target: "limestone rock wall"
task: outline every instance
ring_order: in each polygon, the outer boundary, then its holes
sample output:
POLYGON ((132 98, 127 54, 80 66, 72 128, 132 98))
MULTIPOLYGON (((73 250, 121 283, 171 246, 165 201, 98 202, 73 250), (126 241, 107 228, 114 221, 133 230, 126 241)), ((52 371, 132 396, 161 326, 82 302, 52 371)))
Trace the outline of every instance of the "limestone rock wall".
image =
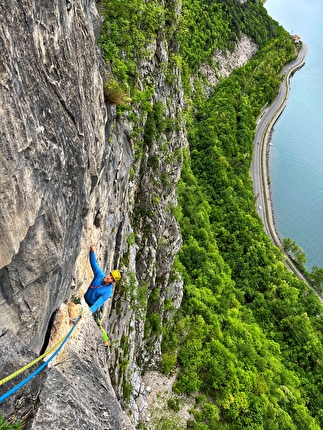
MULTIPOLYGON (((232 53, 228 50, 224 52, 218 49, 214 54, 212 59, 214 66, 212 67, 204 63, 200 68, 200 72, 207 80, 208 84, 203 87, 206 94, 209 94, 212 89, 218 84, 221 79, 229 76, 233 70, 246 64, 257 51, 258 49, 257 45, 246 35, 242 33, 241 39, 236 43, 232 53)), ((245 1, 241 1, 242 4, 245 1)))
POLYGON ((86 10, 90 6, 75 2, 68 7, 69 3, 52 0, 40 3, 32 1, 1 2, 1 113, 1 220, 0 225, 2 244, 0 261, 1 307, 0 327, 9 327, 34 350, 39 351, 42 346, 51 314, 69 296, 76 259, 80 250, 85 221, 95 197, 93 191, 100 177, 105 173, 102 165, 111 152, 106 147, 104 130, 106 119, 106 110, 103 102, 101 78, 97 66, 94 32, 87 23, 86 10))
MULTIPOLYGON (((99 264, 107 271, 119 265, 124 271, 123 286, 116 289, 113 299, 105 306, 104 324, 113 343, 109 353, 103 349, 100 332, 83 300, 83 317, 64 348, 43 373, 0 405, 0 413, 10 420, 23 420, 25 429, 74 428, 131 429, 139 416, 135 398, 142 389, 139 361, 146 349, 143 336, 149 296, 158 287, 161 305, 167 297, 173 298, 178 307, 182 295, 181 282, 177 281, 168 288, 168 280, 174 258, 181 242, 178 226, 169 208, 176 203, 175 188, 181 169, 180 148, 185 144, 184 123, 180 132, 164 132, 150 146, 144 143, 142 159, 136 160, 134 177, 129 181, 130 169, 134 162, 134 144, 131 138, 133 124, 126 117, 121 120, 114 106, 106 106, 103 95, 102 62, 96 43, 102 21, 94 0, 37 0, 12 1, 4 0, 0 5, 0 39, 1 53, 0 76, 0 146, 0 236, 2 240, 0 255, 0 379, 31 361, 49 345, 55 344, 72 327, 67 302, 74 296, 82 297, 93 276, 88 261, 89 243, 94 242, 99 264), (145 285, 145 298, 139 309, 138 300, 132 293, 145 285), (131 410, 132 423, 122 409, 120 403, 131 410), (124 403, 125 387, 130 388, 130 398, 124 403), (128 239, 132 234, 137 237, 131 245, 128 239), (139 207, 146 212, 144 217, 137 211, 139 207), (160 160, 152 169, 152 160, 160 160), (168 160, 175 150, 177 155, 168 160)), ((157 73, 160 63, 167 61, 167 48, 162 39, 151 46, 150 55, 141 66, 144 80, 147 73, 152 74, 157 92, 150 103, 163 103, 166 116, 175 119, 183 106, 179 72, 174 87, 157 73)), ((1 387, 2 393, 24 378, 25 374, 1 387)), ((150 364, 151 348, 143 359, 150 364)), ((155 353, 161 352, 158 342, 155 353)))
MULTIPOLYGON (((0 201, 0 235, 2 244, 0 254, 0 337, 1 341, 0 378, 16 370, 35 358, 46 345, 48 328, 59 313, 62 324, 56 325, 51 333, 52 341, 58 340, 70 327, 67 308, 63 303, 75 295, 82 297, 93 276, 87 260, 90 241, 95 243, 99 262, 108 270, 117 264, 126 242, 128 200, 127 193, 129 171, 133 156, 123 130, 117 129, 112 140, 111 131, 116 122, 115 107, 106 107, 103 96, 100 58, 96 42, 102 21, 94 0, 46 0, 39 2, 34 0, 0 2, 0 41, 1 51, 0 74, 0 201)), ((0 413, 8 419, 23 420, 25 428, 41 429, 56 428, 131 428, 132 424, 122 410, 111 386, 107 364, 96 359, 98 345, 102 344, 99 331, 85 304, 85 311, 74 337, 65 345, 65 357, 57 360, 56 364, 0 405, 0 413)), ((24 375, 1 387, 2 393, 25 377, 24 375)))

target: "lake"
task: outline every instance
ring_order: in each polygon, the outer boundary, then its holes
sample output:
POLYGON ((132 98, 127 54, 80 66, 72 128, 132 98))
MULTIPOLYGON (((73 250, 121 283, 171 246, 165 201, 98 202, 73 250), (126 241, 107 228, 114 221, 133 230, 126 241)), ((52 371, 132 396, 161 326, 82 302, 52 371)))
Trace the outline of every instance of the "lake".
POLYGON ((306 265, 310 271, 313 266, 323 267, 323 42, 323 0, 267 0, 265 6, 270 16, 280 23, 289 33, 299 35, 304 43, 308 46, 309 50, 305 66, 292 77, 290 95, 285 109, 274 127, 269 157, 269 172, 272 190, 272 201, 277 232, 281 238, 291 238, 303 249, 307 256, 308 260, 306 265))

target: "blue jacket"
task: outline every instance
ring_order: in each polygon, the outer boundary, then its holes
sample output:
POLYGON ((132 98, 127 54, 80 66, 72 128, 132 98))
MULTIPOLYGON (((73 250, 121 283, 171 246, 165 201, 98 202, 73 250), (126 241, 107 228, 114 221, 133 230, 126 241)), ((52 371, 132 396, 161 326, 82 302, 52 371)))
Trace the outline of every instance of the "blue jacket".
POLYGON ((96 261, 96 257, 94 252, 90 252, 90 262, 92 269, 94 273, 94 277, 91 284, 84 296, 87 303, 90 307, 91 312, 94 313, 98 309, 110 298, 112 294, 113 284, 111 283, 107 285, 103 284, 103 281, 106 275, 101 269, 96 261))

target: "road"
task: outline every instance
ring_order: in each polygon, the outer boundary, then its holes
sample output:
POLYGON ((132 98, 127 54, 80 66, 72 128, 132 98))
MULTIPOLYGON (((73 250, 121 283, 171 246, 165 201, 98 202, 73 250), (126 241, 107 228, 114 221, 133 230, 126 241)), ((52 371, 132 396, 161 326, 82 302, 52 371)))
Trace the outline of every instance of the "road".
MULTIPOLYGON (((255 135, 253 160, 251 166, 251 176, 253 180, 254 189, 254 193, 256 197, 256 209, 263 222, 265 231, 271 239, 273 243, 281 249, 284 254, 284 250, 281 241, 276 231, 274 223, 268 179, 267 153, 270 142, 270 133, 275 123, 285 108, 289 94, 289 81, 292 73, 299 69, 304 65, 308 50, 307 46, 303 43, 297 59, 285 66, 282 72, 283 80, 276 98, 270 106, 264 108, 258 120, 255 135)), ((301 279, 308 283, 308 281, 294 264, 286 253, 286 265, 301 279)))

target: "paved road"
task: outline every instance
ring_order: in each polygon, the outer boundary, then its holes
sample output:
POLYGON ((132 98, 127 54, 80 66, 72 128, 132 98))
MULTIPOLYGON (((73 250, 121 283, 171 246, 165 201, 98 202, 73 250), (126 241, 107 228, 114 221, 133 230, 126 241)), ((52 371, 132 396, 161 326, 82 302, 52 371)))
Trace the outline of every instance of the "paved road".
MULTIPOLYGON (((289 81, 292 73, 299 69, 304 65, 308 50, 307 46, 303 43, 297 59, 285 66, 282 72, 283 80, 276 98, 270 106, 264 108, 258 120, 255 136, 254 145, 254 154, 251 166, 251 174, 254 186, 254 193, 256 197, 256 205, 257 211, 263 222, 265 231, 271 239, 273 243, 277 246, 284 252, 280 239, 276 231, 274 223, 270 195, 270 191, 268 186, 267 157, 268 145, 270 145, 270 135, 272 128, 284 109, 286 105, 289 93, 289 81)), ((303 275, 294 264, 292 260, 286 254, 286 265, 301 279, 307 282, 303 275)))

